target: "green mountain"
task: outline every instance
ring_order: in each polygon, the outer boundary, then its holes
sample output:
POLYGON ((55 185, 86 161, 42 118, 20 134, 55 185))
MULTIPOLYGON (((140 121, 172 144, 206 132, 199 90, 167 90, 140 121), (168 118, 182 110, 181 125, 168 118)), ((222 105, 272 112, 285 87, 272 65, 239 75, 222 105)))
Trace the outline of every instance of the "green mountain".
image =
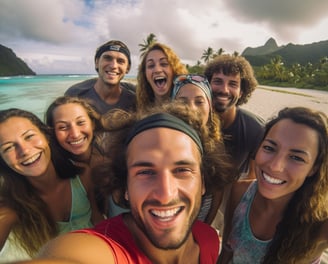
POLYGON ((252 66, 262 66, 266 64, 269 64, 271 59, 275 57, 280 56, 285 65, 290 65, 298 63, 298 64, 305 65, 308 63, 314 64, 319 62, 321 58, 328 57, 328 40, 312 43, 311 44, 297 45, 291 43, 285 46, 277 46, 276 41, 272 38, 270 38, 265 45, 260 47, 254 48, 247 48, 243 51, 242 55, 250 62, 252 66))
POLYGON ((0 76, 7 76, 28 75, 36 75, 36 73, 28 67, 28 66, 23 60, 16 56, 16 54, 10 49, 0 44, 0 76))
POLYGON ((266 45, 254 48, 248 47, 243 51, 242 55, 245 56, 251 56, 264 55, 272 53, 280 49, 282 47, 278 47, 277 43, 276 43, 275 39, 271 38, 264 44, 266 45))

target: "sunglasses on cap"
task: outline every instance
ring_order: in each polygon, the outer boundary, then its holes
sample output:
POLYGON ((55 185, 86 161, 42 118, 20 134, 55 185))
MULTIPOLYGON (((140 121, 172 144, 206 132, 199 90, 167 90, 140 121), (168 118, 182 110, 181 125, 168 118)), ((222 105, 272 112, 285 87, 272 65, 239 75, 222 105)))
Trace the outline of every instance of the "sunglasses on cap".
POLYGON ((190 83, 194 82, 205 83, 209 85, 207 78, 205 76, 196 74, 182 74, 184 75, 179 75, 175 78, 173 82, 174 84, 175 85, 179 83, 190 82, 190 83))

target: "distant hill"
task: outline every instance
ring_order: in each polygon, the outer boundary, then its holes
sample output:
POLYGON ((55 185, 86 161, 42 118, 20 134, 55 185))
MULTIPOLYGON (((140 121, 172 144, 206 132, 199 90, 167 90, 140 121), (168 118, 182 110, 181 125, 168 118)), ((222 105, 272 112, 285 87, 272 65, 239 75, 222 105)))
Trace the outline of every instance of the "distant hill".
POLYGON ((0 44, 0 76, 7 76, 28 75, 36 75, 36 73, 31 69, 28 66, 23 60, 16 56, 16 54, 10 49, 0 44))
POLYGON ((243 51, 242 55, 245 56, 251 56, 264 55, 272 53, 280 49, 282 47, 278 47, 277 43, 276 43, 275 39, 271 38, 264 44, 266 45, 254 48, 248 47, 243 51))
POLYGON ((297 63, 304 65, 310 62, 313 64, 318 63, 320 59, 324 57, 328 57, 328 40, 312 43, 311 44, 297 45, 291 43, 285 46, 277 46, 276 41, 271 37, 265 44, 264 46, 253 48, 248 47, 243 51, 242 55, 250 62, 252 66, 262 66, 270 63, 270 61, 273 57, 280 56, 282 57, 282 61, 287 65, 291 65, 297 63))

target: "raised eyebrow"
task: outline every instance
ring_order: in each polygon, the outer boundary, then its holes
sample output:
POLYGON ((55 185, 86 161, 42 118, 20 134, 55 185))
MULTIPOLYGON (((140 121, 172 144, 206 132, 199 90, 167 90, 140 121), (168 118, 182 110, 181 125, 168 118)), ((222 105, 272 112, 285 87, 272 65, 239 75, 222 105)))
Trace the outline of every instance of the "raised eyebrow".
POLYGON ((239 82, 234 80, 230 80, 229 83, 234 84, 239 84, 239 82))
POLYGON ((266 141, 270 143, 271 144, 276 146, 278 144, 276 142, 270 139, 267 138, 262 141, 266 141))
MULTIPOLYGON (((150 162, 143 161, 139 161, 137 162, 136 162, 130 165, 129 168, 140 167, 154 167, 154 164, 150 162)), ((194 161, 190 160, 180 160, 176 162, 173 164, 178 165, 192 165, 194 166, 198 164, 194 161)))
POLYGON ((139 161, 137 162, 136 162, 130 165, 129 168, 140 167, 153 167, 154 165, 153 163, 144 161, 139 161))
MULTIPOLYGON (((55 124, 60 123, 62 123, 67 124, 71 122, 63 120, 59 120, 55 122, 55 124)), ((85 118, 85 116, 80 115, 82 116, 78 116, 74 119, 77 120, 78 120, 82 118, 85 118)))
MULTIPOLYGON (((298 149, 290 149, 290 151, 294 153, 298 153, 303 154, 309 156, 309 153, 306 151, 298 149)), ((270 143, 275 146, 277 146, 277 143, 274 141, 270 139, 266 139, 263 141, 268 141, 270 143)))
MULTIPOLYGON (((22 136, 24 136, 30 132, 34 132, 36 130, 32 129, 30 129, 26 130, 26 131, 22 133, 22 136)), ((1 147, 7 144, 10 144, 14 142, 10 141, 7 141, 9 142, 5 142, 1 144, 0 145, 1 147)))

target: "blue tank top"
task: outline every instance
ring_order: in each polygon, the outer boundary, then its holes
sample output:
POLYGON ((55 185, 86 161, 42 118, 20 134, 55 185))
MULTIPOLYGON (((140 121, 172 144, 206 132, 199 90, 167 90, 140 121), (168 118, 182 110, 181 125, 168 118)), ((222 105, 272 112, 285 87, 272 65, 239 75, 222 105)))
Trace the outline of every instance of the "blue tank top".
POLYGON ((71 208, 70 217, 69 221, 65 222, 57 222, 60 234, 79 229, 84 228, 92 227, 93 225, 91 221, 91 207, 90 202, 88 198, 87 193, 83 185, 80 180, 79 176, 74 177, 76 178, 71 178, 70 181, 72 197, 72 203, 71 208))
POLYGON ((236 264, 253 263, 259 263, 266 253, 267 247, 271 240, 264 241, 256 238, 253 234, 250 226, 249 219, 249 214, 250 210, 255 194, 257 190, 257 182, 255 181, 251 183, 234 212, 232 222, 232 229, 228 239, 227 243, 232 248, 233 254, 232 263, 236 264))

